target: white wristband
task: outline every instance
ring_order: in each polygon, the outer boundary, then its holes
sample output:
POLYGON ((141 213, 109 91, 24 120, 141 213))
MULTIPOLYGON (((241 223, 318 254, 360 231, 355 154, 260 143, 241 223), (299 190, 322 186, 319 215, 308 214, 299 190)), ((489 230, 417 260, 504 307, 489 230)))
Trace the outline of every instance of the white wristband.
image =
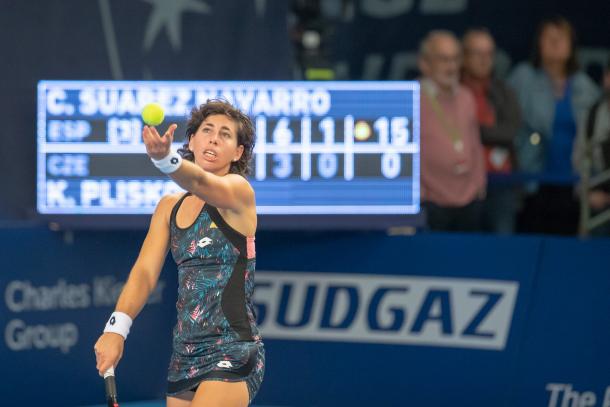
POLYGON ((133 321, 126 313, 120 312, 113 312, 106 325, 103 333, 109 332, 116 333, 122 336, 126 339, 128 335, 133 321))
POLYGON ((151 158, 151 160, 158 169, 165 174, 170 174, 176 171, 180 166, 182 162, 182 158, 181 155, 174 151, 170 151, 170 153, 165 157, 159 160, 151 158))

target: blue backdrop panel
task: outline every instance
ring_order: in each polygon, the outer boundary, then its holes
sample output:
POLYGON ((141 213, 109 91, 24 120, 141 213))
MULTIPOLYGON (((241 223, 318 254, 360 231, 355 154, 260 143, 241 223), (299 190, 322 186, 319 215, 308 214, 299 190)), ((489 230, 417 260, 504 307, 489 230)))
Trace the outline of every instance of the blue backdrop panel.
MULTIPOLYGON (((267 349, 267 374, 256 403, 290 406, 382 405, 387 406, 436 406, 457 405, 480 406, 561 406, 565 397, 596 397, 595 406, 601 406, 609 384, 610 355, 606 345, 610 340, 608 252, 610 240, 588 241, 534 237, 504 238, 461 235, 421 235, 413 237, 387 237, 380 233, 334 234, 308 233, 261 233, 258 237, 258 288, 256 299, 267 349), (401 328, 376 337, 373 328, 357 329, 359 319, 382 326, 402 312, 401 328), (371 310, 374 294, 384 287, 406 291, 399 301, 381 300, 377 312, 371 310), (307 309, 303 289, 310 287, 313 293, 310 319, 300 327, 289 325, 307 309), (459 296, 465 286, 470 295, 485 286, 488 292, 499 291, 495 304, 491 295, 464 302, 459 296), (499 334, 505 332, 507 341, 480 347, 471 337, 499 334), (353 318, 341 325, 335 317, 347 308, 346 297, 355 304, 353 318), (512 294, 516 302, 502 316, 496 312, 512 294), (476 320, 476 331, 464 329, 463 318, 476 320), (571 388, 567 395, 557 390, 553 400, 550 388, 571 388), (342 285, 344 291, 331 300, 330 292, 342 285), (416 342, 431 332, 436 340, 416 342), (418 320, 425 329, 415 333, 418 320), (326 326, 321 316, 328 311, 326 326)), ((2 376, 6 404, 75 406, 99 403, 103 396, 102 383, 94 367, 93 347, 145 236, 139 232, 79 232, 69 235, 38 229, 0 229, 0 289, 2 296, 0 319, 3 335, 0 358, 8 368, 2 376)), ((173 321, 176 284, 175 267, 169 257, 157 290, 134 324, 117 377, 123 401, 163 398, 173 321)))
MULTIPOLYGON (((258 248, 260 269, 349 273, 362 273, 472 278, 519 281, 518 299, 506 348, 502 351, 450 348, 430 346, 412 346, 364 343, 360 344, 299 341, 269 341, 267 384, 261 391, 261 399, 271 403, 297 405, 333 405, 436 406, 457 402, 473 406, 497 405, 507 399, 510 389, 507 385, 513 379, 512 364, 517 355, 519 338, 522 334, 541 245, 540 238, 505 239, 476 236, 424 235, 413 238, 388 237, 375 234, 308 235, 294 234, 289 237, 261 240, 258 248), (278 383, 285 383, 288 388, 281 387, 278 383)), ((407 312, 417 313, 416 309, 407 312)))
MULTIPOLYGON (((112 233, 74 233, 72 243, 65 243, 62 234, 39 229, 0 230, 2 269, 0 282, 3 298, 0 319, 4 337, 0 360, 12 369, 2 376, 9 392, 8 400, 20 405, 82 405, 98 403, 104 400, 102 379, 96 375, 93 346, 115 304, 117 295, 136 256, 144 236, 142 232, 112 233), (72 341, 71 326, 77 329, 76 344, 72 341), (66 351, 56 348, 61 342, 66 351)), ((160 280, 163 289, 143 311, 138 318, 139 329, 132 330, 124 357, 117 370, 121 394, 127 400, 159 398, 164 394, 165 378, 171 343, 170 332, 173 319, 176 284, 175 268, 166 266, 160 280)))
MULTIPOLYGON (((571 239, 546 239, 543 243, 542 255, 535 283, 535 295, 529 308, 526 325, 515 369, 515 397, 512 405, 547 405, 552 397, 547 385, 554 384, 572 385, 572 392, 593 392, 597 401, 594 406, 610 405, 610 398, 602 405, 602 400, 610 386, 610 349, 608 345, 610 337, 610 260, 608 241, 597 241, 577 242, 571 239)), ((564 404, 565 392, 558 390, 557 406, 571 404, 564 404)))

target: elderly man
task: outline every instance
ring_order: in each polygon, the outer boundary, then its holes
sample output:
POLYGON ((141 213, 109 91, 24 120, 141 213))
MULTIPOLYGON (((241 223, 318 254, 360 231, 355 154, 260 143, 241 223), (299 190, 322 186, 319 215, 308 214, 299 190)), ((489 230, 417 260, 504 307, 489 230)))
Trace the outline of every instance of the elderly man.
MULTIPOLYGON (((493 77, 495 42, 490 33, 485 28, 469 29, 462 39, 463 50, 462 83, 471 90, 475 98, 478 123, 480 127, 482 142, 484 146, 486 169, 489 175, 508 175, 513 171, 515 164, 514 139, 521 125, 520 110, 516 95, 502 80, 493 77)), ((501 234, 510 234, 514 232, 517 203, 515 185, 499 182, 488 186, 486 198, 483 205, 483 230, 501 234)))
POLYGON ((461 54, 460 45, 455 35, 449 31, 431 31, 421 43, 418 64, 422 74, 421 85, 421 173, 423 205, 426 209, 429 227, 433 230, 458 231, 479 231, 481 216, 481 199, 485 196, 486 176, 475 103, 472 93, 459 83, 461 54))

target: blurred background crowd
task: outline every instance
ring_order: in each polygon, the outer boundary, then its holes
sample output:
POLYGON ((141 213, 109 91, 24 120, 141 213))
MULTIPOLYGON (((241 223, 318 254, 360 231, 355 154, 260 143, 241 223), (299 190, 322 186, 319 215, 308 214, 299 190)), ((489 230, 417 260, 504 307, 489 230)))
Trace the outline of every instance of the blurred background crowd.
MULTIPOLYGON (((579 63, 577 30, 569 18, 559 14, 544 13, 537 23, 530 44, 529 57, 507 69, 505 59, 499 67, 494 25, 472 25, 461 30, 433 29, 423 35, 416 58, 416 69, 405 73, 404 78, 421 80, 422 202, 427 214, 427 226, 434 231, 480 231, 500 234, 543 233, 566 235, 607 235, 610 200, 608 177, 610 165, 610 56, 606 59, 602 69, 590 74, 579 63)), ((333 17, 350 15, 352 3, 345 1, 333 8, 316 1, 296 1, 293 8, 298 21, 293 27, 292 37, 297 46, 298 74, 313 79, 341 77, 342 73, 333 69, 333 53, 322 39, 331 35, 333 17)))

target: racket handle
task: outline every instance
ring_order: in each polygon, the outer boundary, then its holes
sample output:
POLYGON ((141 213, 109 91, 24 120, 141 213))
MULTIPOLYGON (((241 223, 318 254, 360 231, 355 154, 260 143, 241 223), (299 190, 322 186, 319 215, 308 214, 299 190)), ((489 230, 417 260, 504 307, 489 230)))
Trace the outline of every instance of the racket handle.
POLYGON ((115 379, 114 368, 110 367, 104 374, 105 387, 107 403, 108 407, 117 407, 119 406, 117 398, 116 384, 115 379))

